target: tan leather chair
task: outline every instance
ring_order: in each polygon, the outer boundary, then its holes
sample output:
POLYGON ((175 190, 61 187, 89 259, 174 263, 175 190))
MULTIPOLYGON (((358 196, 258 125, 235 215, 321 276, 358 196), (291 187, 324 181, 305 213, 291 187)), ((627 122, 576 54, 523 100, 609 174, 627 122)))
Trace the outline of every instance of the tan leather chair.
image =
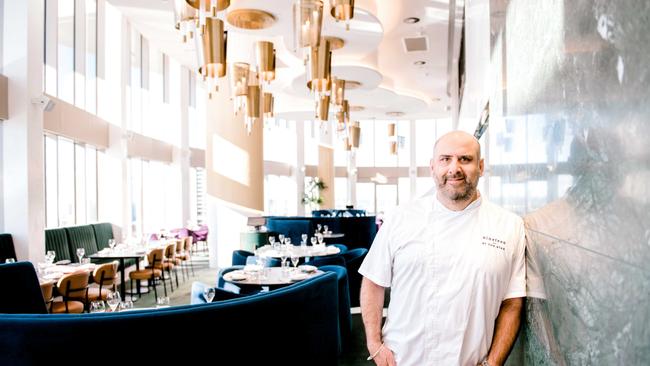
POLYGON ((87 303, 99 300, 106 300, 108 293, 116 291, 117 273, 119 263, 116 261, 110 263, 106 263, 98 266, 93 272, 93 276, 94 282, 99 286, 89 286, 87 296, 87 303))
POLYGON ((193 238, 192 236, 188 236, 184 238, 184 260, 189 264, 192 274, 192 276, 194 276, 193 263, 191 255, 191 250, 193 242, 193 238))
MULTIPOLYGON (((162 279, 163 270, 164 248, 158 248, 150 251, 147 256, 148 264, 144 269, 133 271, 129 273, 131 292, 133 294, 133 280, 136 280, 138 288, 138 299, 141 295, 140 281, 147 280, 147 285, 149 286, 153 285, 156 299, 157 299, 157 292, 156 279, 162 279)), ((163 283, 165 296, 167 296, 166 286, 163 279, 163 283)))
POLYGON ((52 313, 84 313, 84 301, 87 297, 87 290, 89 278, 89 273, 84 271, 80 271, 65 275, 59 279, 57 284, 58 290, 62 297, 62 301, 53 301, 51 309, 52 313))
MULTIPOLYGON (((171 291, 174 291, 173 283, 172 278, 172 270, 174 270, 177 264, 175 255, 176 251, 176 241, 169 241, 165 248, 165 258, 163 262, 163 281, 165 281, 164 273, 166 270, 169 274, 170 283, 171 287, 171 291)), ((179 287, 178 278, 178 274, 175 269, 176 277, 176 286, 179 287)))
POLYGON ((40 284, 41 291, 43 295, 44 301, 46 305, 48 312, 51 312, 51 310, 53 299, 54 281, 48 281, 40 284))

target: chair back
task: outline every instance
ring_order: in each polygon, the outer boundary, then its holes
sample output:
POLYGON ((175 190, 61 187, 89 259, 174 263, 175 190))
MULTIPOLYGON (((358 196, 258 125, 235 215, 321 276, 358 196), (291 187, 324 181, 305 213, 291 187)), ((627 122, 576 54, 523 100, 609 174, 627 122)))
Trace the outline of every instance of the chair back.
POLYGON ((350 300, 352 308, 360 306, 359 297, 360 299, 360 292, 362 277, 358 271, 369 250, 365 248, 356 248, 343 253, 342 255, 345 260, 348 275, 350 291, 350 300))
POLYGON ((163 269, 163 261, 165 248, 157 248, 150 251, 147 256, 149 267, 155 269, 163 269))
POLYGON ((170 261, 172 261, 175 259, 176 247, 176 241, 171 241, 173 242, 168 243, 165 248, 165 258, 170 261))
POLYGON ((6 259, 11 258, 17 261, 17 257, 15 251, 13 240, 11 234, 5 233, 0 235, 0 263, 5 263, 6 259))
POLYGON ((254 253, 244 250, 234 250, 232 254, 232 264, 233 266, 238 265, 245 265, 247 261, 247 258, 254 255, 254 253))
POLYGON ((336 273, 338 285, 338 296, 339 302, 338 306, 339 314, 339 327, 340 335, 339 354, 345 351, 351 339, 352 329, 352 319, 350 307, 350 302, 348 280, 348 271, 343 267, 335 265, 326 265, 319 268, 319 269, 325 272, 331 272, 336 273))
POLYGON ((176 239, 176 253, 178 254, 182 254, 185 246, 185 241, 186 241, 183 237, 182 239, 178 238, 180 239, 176 239))
POLYGON ((324 256, 318 256, 306 263, 307 264, 319 267, 327 265, 334 265, 338 266, 347 267, 344 258, 339 254, 336 255, 324 256))
POLYGON ((89 273, 82 271, 67 274, 60 278, 57 285, 59 293, 63 296, 63 300, 65 301, 72 298, 79 299, 86 299, 88 283, 89 279, 89 273))
POLYGON ((53 299, 54 286, 54 282, 52 281, 48 281, 40 284, 41 290, 46 307, 49 313, 53 299))
POLYGON ((106 263, 98 266, 93 272, 93 278, 95 283, 99 284, 100 289, 105 286, 110 286, 114 284, 117 277, 118 263, 119 262, 115 261, 110 263, 106 263))
POLYGON ((184 245, 185 252, 189 254, 191 252, 191 248, 193 241, 193 237, 191 236, 186 236, 184 239, 184 245))
POLYGON ((0 292, 0 313, 12 313, 16 314, 25 313, 45 314, 48 313, 43 297, 38 278, 35 270, 31 262, 22 261, 14 263, 0 264, 0 287, 3 289, 0 292))

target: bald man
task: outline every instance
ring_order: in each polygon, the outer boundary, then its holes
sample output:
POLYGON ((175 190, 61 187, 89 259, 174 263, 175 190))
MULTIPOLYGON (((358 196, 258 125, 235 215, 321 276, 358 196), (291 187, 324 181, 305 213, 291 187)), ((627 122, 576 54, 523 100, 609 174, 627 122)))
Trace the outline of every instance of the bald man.
POLYGON ((425 365, 500 366, 504 364, 517 335, 524 298, 526 294, 524 225, 521 218, 487 201, 476 189, 485 168, 478 141, 469 133, 454 131, 443 136, 436 142, 430 166, 436 189, 429 194, 397 209, 395 213, 385 220, 359 270, 364 277, 361 290, 361 308, 370 359, 378 365, 419 366, 425 365), (381 327, 385 290, 390 287, 391 293, 385 325, 381 327))

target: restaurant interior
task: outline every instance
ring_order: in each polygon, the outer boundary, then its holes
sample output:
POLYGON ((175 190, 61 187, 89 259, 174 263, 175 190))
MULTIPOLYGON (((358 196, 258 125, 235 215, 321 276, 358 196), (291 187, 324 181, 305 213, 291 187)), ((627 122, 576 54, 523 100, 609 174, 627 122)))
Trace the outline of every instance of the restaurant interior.
POLYGON ((396 208, 435 189, 430 166, 435 141, 455 129, 473 134, 479 141, 486 168, 478 186, 482 197, 521 216, 526 224, 526 254, 539 270, 546 293, 528 295, 519 336, 506 365, 649 365, 650 277, 649 148, 645 141, 650 132, 649 2, 487 0, 0 0, 0 286, 0 365, 29 365, 50 362, 59 351, 73 346, 76 360, 88 360, 115 346, 128 362, 170 362, 164 341, 179 336, 173 348, 187 362, 369 365, 359 298, 362 276, 357 272, 382 225, 396 208))

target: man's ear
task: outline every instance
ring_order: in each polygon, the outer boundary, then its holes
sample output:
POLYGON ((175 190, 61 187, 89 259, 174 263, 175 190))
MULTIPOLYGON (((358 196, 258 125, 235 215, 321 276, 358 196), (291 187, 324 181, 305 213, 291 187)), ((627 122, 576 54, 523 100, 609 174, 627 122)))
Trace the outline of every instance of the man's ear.
POLYGON ((434 158, 431 158, 429 164, 430 172, 431 176, 434 176, 434 158))
POLYGON ((479 163, 480 175, 481 178, 483 176, 484 170, 484 160, 482 157, 479 163))

